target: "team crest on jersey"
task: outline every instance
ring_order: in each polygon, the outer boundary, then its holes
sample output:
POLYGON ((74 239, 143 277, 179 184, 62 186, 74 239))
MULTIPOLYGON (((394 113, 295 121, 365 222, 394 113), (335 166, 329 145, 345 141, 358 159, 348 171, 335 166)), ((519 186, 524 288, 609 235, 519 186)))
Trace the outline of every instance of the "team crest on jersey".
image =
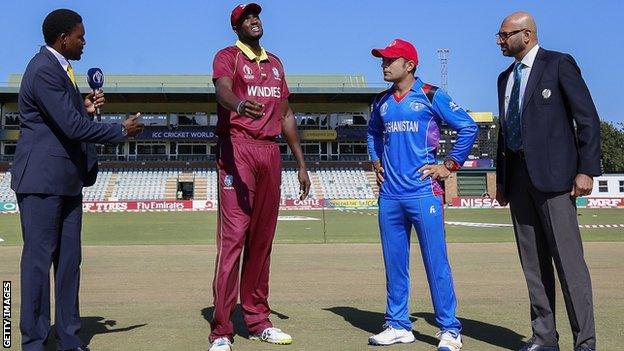
POLYGON ((244 78, 247 79, 252 79, 256 78, 254 77, 252 69, 247 65, 244 65, 243 68, 243 70, 245 74, 244 78))
POLYGON ((409 104, 410 109, 416 112, 420 111, 421 110, 425 107, 425 105, 419 102, 414 101, 409 104))
POLYGON ((454 102, 452 100, 449 104, 449 108, 454 112, 455 112, 460 109, 460 106, 454 102))
POLYGON ((272 70, 274 77, 276 80, 280 80, 281 82, 281 78, 278 70, 276 67, 273 67, 272 70))
POLYGON ((380 114, 381 116, 385 116, 387 112, 388 104, 387 102, 383 102, 385 103, 381 105, 380 110, 380 114))
POLYGON ((233 183, 233 176, 231 175, 225 175, 223 183, 224 184, 224 188, 230 188, 231 190, 233 183))

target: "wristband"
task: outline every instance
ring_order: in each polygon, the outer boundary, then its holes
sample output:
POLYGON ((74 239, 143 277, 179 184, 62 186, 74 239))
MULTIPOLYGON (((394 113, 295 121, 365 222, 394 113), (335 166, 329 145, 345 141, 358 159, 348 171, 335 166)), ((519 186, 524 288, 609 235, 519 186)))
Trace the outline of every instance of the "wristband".
POLYGON ((448 158, 444 161, 443 165, 451 172, 459 170, 461 167, 459 163, 454 160, 450 158, 448 158))
POLYGON ((236 110, 236 111, 239 115, 243 114, 241 112, 241 109, 247 101, 248 100, 241 100, 238 104, 236 110))

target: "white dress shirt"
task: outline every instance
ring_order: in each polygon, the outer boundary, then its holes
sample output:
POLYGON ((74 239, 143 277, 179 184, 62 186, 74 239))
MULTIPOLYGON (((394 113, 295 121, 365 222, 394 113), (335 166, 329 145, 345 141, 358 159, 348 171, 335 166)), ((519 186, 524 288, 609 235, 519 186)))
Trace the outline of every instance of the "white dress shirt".
MULTIPOLYGON (((530 74, 533 65, 539 48, 539 45, 536 44, 520 61, 524 65, 521 69, 520 99, 519 106, 522 106, 526 87, 530 74)), ((514 81, 514 71, 513 68, 508 77, 505 92, 505 115, 507 115, 507 111, 509 103, 511 93, 514 81)))
POLYGON ((49 50, 56 58, 68 76, 69 78, 69 75, 68 68, 70 64, 68 60, 61 54, 59 53, 53 48, 47 45, 44 47, 49 50))

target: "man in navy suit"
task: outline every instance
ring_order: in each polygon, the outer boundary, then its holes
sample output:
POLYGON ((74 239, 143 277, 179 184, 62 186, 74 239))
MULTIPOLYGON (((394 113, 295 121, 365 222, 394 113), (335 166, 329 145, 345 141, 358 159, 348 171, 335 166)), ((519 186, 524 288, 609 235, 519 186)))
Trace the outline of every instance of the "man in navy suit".
POLYGON ((46 43, 30 62, 23 76, 19 93, 20 133, 12 169, 12 189, 16 192, 21 215, 21 223, 24 243, 21 264, 21 307, 20 326, 22 337, 22 349, 26 351, 43 351, 50 329, 50 266, 54 264, 55 294, 55 318, 57 345, 59 350, 89 350, 77 335, 80 328, 78 299, 81 251, 82 187, 95 184, 97 173, 97 156, 93 143, 118 143, 128 136, 135 136, 142 131, 143 125, 137 122, 138 114, 129 118, 120 125, 94 123, 90 115, 104 102, 103 93, 89 94, 84 100, 78 90, 71 65, 68 60, 79 60, 85 43, 84 36, 85 32, 80 15, 70 10, 61 9, 51 12, 43 22, 43 32, 46 43))
POLYGON ((498 77, 499 112, 500 120, 497 157, 497 200, 503 205, 509 203, 521 262, 529 290, 533 336, 522 351, 559 351, 555 319, 555 284, 553 262, 558 274, 573 335, 575 351, 595 350, 595 329, 590 275, 584 259, 575 203, 576 197, 591 194, 594 176, 600 175, 600 129, 599 118, 590 94, 576 63, 570 55, 542 49, 538 45, 536 24, 529 13, 519 12, 506 17, 496 37, 504 56, 515 57, 515 62, 498 77))

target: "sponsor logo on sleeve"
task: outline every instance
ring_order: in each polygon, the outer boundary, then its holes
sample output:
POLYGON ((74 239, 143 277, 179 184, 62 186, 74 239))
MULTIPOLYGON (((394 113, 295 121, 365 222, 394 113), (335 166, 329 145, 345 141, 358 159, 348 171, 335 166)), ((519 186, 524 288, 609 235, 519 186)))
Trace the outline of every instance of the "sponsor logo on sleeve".
POLYGON ((449 109, 450 107, 451 111, 455 112, 460 109, 460 106, 453 101, 452 100, 449 104, 449 109))

